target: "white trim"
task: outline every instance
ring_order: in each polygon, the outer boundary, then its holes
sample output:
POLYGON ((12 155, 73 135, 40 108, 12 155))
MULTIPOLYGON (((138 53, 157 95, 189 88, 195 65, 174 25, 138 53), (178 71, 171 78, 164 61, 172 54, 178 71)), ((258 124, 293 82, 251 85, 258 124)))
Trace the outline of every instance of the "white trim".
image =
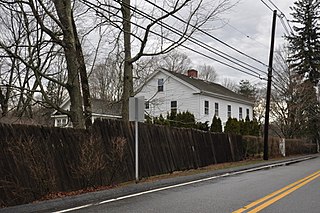
POLYGON ((122 118, 122 116, 116 115, 103 114, 93 113, 92 112, 92 116, 103 117, 118 118, 122 118))
MULTIPOLYGON (((104 114, 92 113, 92 116, 103 117, 118 118, 122 118, 122 116, 114 115, 104 114)), ((60 118, 69 117, 65 114, 60 114, 62 115, 52 115, 51 118, 60 118)))
POLYGON ((60 118, 69 117, 65 114, 61 114, 57 115, 51 115, 51 118, 60 118))
POLYGON ((252 106, 254 105, 254 103, 250 101, 247 101, 245 100, 232 97, 219 94, 206 91, 203 91, 202 93, 203 95, 217 98, 228 101, 231 101, 237 103, 244 104, 252 106))
MULTIPOLYGON (((63 108, 70 100, 69 96, 60 106, 59 104, 59 108, 63 108)), ((53 115, 57 113, 58 111, 59 110, 55 110, 52 114, 53 115)))

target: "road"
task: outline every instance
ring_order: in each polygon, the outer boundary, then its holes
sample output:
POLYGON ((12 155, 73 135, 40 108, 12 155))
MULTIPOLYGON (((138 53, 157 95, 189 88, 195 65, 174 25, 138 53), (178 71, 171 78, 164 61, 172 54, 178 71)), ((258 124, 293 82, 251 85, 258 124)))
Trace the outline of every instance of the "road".
MULTIPOLYGON (((83 206, 73 210, 75 212, 103 212, 114 213, 155 212, 159 213, 178 212, 189 213, 216 212, 285 212, 296 213, 294 212, 316 213, 320 212, 320 158, 313 159, 289 165, 231 176, 216 178, 167 188, 135 194, 120 198, 103 201, 94 205, 90 204, 86 207, 83 206)), ((69 212, 72 209, 64 209, 69 212)))

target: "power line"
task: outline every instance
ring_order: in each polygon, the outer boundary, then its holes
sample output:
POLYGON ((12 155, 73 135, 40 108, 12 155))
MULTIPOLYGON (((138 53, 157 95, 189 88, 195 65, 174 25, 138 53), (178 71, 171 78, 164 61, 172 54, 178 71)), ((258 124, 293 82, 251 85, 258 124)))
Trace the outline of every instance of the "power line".
MULTIPOLYGON (((260 74, 253 70, 243 66, 239 63, 245 64, 247 66, 257 70, 264 74, 266 74, 265 71, 259 69, 234 57, 227 54, 215 48, 210 46, 199 40, 191 37, 189 37, 188 40, 197 45, 219 56, 224 59, 229 61, 241 67, 249 70, 254 73, 258 75, 260 75, 260 74), (238 62, 235 62, 230 59, 232 59, 238 62)), ((179 35, 179 36, 183 36, 184 35, 183 32, 180 31, 175 28, 168 25, 169 24, 161 23, 156 23, 159 25, 179 35)), ((134 11, 147 18, 152 21, 153 20, 154 21, 157 20, 153 17, 142 11, 132 7, 133 6, 126 5, 129 7, 134 11)))
MULTIPOLYGON (((292 32, 293 34, 293 29, 290 24, 290 21, 286 18, 288 17, 284 16, 285 19, 288 26, 289 26, 291 34, 292 32)), ((283 14, 283 13, 282 12, 282 14, 283 14)))
POLYGON ((259 0, 271 11, 273 11, 273 9, 263 0, 259 0))
MULTIPOLYGON (((250 56, 235 48, 225 42, 221 40, 216 37, 215 37, 208 33, 196 26, 189 23, 188 23, 182 19, 173 14, 171 14, 171 16, 182 22, 186 24, 188 24, 192 27, 196 29, 200 32, 223 44, 224 45, 237 52, 261 64, 266 67, 269 67, 266 64, 251 56, 250 56)), ((169 14, 165 9, 152 2, 148 0, 144 0, 147 2, 161 10, 169 14)))
POLYGON ((273 6, 274 7, 280 12, 283 14, 279 8, 270 0, 268 0, 273 6))
MULTIPOLYGON (((272 0, 268 0, 269 3, 281 13, 278 15, 277 15, 281 21, 281 23, 288 35, 290 35, 290 33, 291 32, 292 34, 293 30, 289 22, 289 21, 286 16, 279 8, 272 0), (287 28, 286 24, 287 24, 290 30, 290 32, 289 32, 288 28, 287 28), (282 19, 284 18, 285 20, 282 19)), ((268 5, 267 5, 265 1, 261 0, 268 8, 272 11, 272 8, 268 5)))
POLYGON ((289 23, 289 21, 284 14, 284 12, 283 14, 280 10, 280 15, 278 15, 278 17, 280 20, 283 27, 289 36, 291 33, 293 33, 293 30, 289 23), (285 17, 285 21, 284 19, 285 17), (290 29, 290 31, 288 30, 290 29), (288 28, 289 26, 289 29, 288 28))
POLYGON ((290 35, 290 33, 286 25, 285 24, 284 20, 281 18, 280 19, 281 24, 288 35, 290 35))
POLYGON ((252 37, 243 32, 239 29, 229 23, 222 20, 221 20, 224 24, 229 26, 231 28, 243 35, 247 38, 252 40, 261 45, 267 48, 268 48, 266 45, 258 41, 252 37))
MULTIPOLYGON (((261 78, 260 74, 253 74, 239 68, 226 63, 222 61, 207 55, 199 51, 193 49, 187 46, 180 43, 179 45, 182 47, 205 57, 215 61, 229 67, 246 74, 260 79, 263 80, 263 78, 261 78)), ((165 37, 164 37, 158 33, 150 30, 149 28, 148 31, 160 37, 170 41, 171 42, 175 43, 175 41, 169 38, 165 37)), ((106 12, 112 15, 121 19, 124 18, 117 14, 107 10, 102 9, 106 12)), ((131 22, 130 23, 136 26, 145 30, 146 30, 148 29, 147 28, 135 23, 131 22)), ((96 12, 100 12, 96 10, 96 12)), ((88 1, 87 3, 89 3, 88 1)), ((108 17, 107 19, 109 19, 108 17)))

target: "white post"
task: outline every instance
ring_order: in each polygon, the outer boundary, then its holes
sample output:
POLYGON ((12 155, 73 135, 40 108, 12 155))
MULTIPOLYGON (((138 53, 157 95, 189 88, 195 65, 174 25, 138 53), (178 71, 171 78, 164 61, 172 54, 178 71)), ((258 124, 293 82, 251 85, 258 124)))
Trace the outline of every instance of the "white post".
POLYGON ((279 142, 279 146, 280 152, 284 158, 286 156, 285 151, 285 138, 281 138, 279 142))
POLYGON ((135 129, 135 178, 137 183, 139 180, 139 164, 138 157, 139 159, 138 140, 138 122, 143 122, 144 120, 144 107, 145 109, 144 97, 142 96, 140 97, 130 97, 129 100, 129 121, 134 121, 135 129))
POLYGON ((136 182, 140 181, 139 180, 138 165, 138 120, 136 120, 135 123, 135 174, 136 182))

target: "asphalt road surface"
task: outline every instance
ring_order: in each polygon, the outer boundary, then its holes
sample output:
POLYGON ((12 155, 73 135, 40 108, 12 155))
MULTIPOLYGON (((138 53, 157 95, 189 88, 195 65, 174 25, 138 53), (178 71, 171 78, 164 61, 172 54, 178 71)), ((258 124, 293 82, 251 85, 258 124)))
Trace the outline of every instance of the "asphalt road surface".
POLYGON ((59 212, 99 212, 116 213, 153 212, 166 213, 170 212, 193 213, 203 213, 243 212, 261 212, 320 213, 320 158, 313 159, 289 165, 231 176, 215 178, 202 181, 164 188, 130 195, 113 199, 105 200, 99 203, 91 204, 70 209, 63 209, 59 212))

